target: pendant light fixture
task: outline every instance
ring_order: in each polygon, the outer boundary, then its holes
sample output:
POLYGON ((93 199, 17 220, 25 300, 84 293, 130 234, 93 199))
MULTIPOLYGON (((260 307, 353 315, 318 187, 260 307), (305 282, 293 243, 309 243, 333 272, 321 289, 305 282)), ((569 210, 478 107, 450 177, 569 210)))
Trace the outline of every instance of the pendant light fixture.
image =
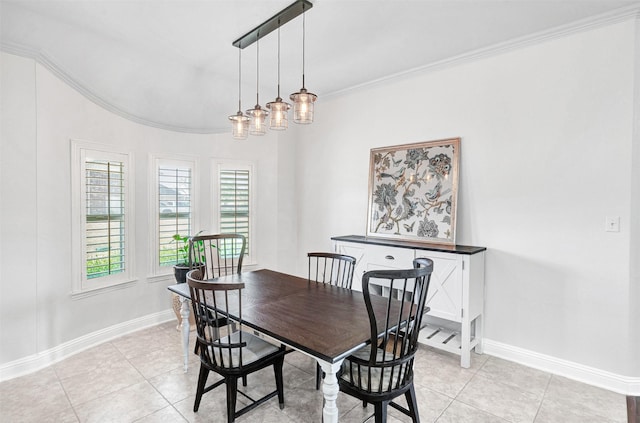
POLYGON ((302 124, 309 124, 313 122, 314 116, 314 103, 317 99, 316 95, 307 91, 305 87, 305 37, 306 33, 305 26, 305 22, 304 3, 303 6, 303 24, 302 57, 302 87, 299 92, 294 93, 290 95, 290 100, 293 101, 293 119, 295 123, 302 124))
POLYGON ((248 137, 249 122, 249 118, 243 114, 241 107, 241 49, 239 49, 239 75, 238 82, 239 90, 238 112, 234 115, 229 116, 229 119, 232 123, 232 135, 234 139, 242 140, 248 137))
MULTIPOLYGON (((303 73, 302 89, 298 92, 290 95, 290 99, 295 102, 294 119, 295 123, 307 124, 313 122, 313 104, 317 98, 315 94, 307 92, 304 79, 305 51, 305 25, 304 16, 306 11, 314 6, 309 0, 295 0, 294 2, 273 16, 231 43, 240 50, 245 48, 274 31, 278 29, 278 49, 277 53, 278 75, 278 81, 277 96, 275 100, 266 104, 268 111, 260 108, 258 95, 259 85, 259 76, 257 76, 257 90, 256 95, 257 103, 255 107, 246 111, 247 115, 243 115, 240 106, 238 113, 229 117, 234 126, 234 138, 245 139, 248 133, 255 135, 263 135, 266 131, 265 118, 269 116, 269 127, 273 130, 285 130, 288 126, 288 112, 292 106, 280 97, 280 27, 298 16, 303 15, 303 73)), ((259 75, 259 46, 257 52, 257 75, 259 75)))
POLYGON ((280 96, 280 23, 278 20, 278 55, 277 59, 278 67, 278 82, 277 97, 274 102, 270 102, 265 106, 271 111, 270 122, 270 129, 275 130, 286 130, 288 127, 288 112, 291 107, 289 103, 283 102, 280 96))
POLYGON ((259 103, 259 33, 256 45, 256 51, 257 49, 256 58, 256 104, 254 108, 250 109, 246 112, 250 119, 249 132, 252 135, 256 135, 261 136, 266 134, 266 127, 265 120, 269 113, 267 110, 262 109, 259 103))

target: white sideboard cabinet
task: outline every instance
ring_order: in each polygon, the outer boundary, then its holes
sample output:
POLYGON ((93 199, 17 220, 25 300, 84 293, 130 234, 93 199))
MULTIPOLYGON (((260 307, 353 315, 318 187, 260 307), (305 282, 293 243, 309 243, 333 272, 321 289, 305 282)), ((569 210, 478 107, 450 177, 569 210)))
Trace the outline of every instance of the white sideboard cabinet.
MULTIPOLYGON (((461 356, 461 366, 466 368, 470 367, 470 351, 482 353, 483 318, 484 306, 484 261, 485 247, 432 245, 405 241, 351 235, 333 237, 334 251, 352 256, 357 259, 352 288, 362 291, 362 275, 369 270, 382 269, 407 269, 412 267, 414 258, 425 257, 433 259, 434 267, 427 296, 427 305, 430 309, 423 319, 425 323, 419 334, 419 342, 431 346, 457 354, 461 356)), ((383 295, 392 295, 385 286, 375 287, 374 292, 383 295)))

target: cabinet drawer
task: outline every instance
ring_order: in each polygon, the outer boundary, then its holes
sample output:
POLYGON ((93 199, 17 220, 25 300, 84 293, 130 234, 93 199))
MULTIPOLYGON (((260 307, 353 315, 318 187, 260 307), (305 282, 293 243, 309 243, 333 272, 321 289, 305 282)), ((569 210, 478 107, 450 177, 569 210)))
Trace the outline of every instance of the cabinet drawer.
MULTIPOLYGON (((392 269, 409 269, 413 267, 413 263, 415 251, 411 249, 393 248, 377 246, 367 246, 365 256, 366 261, 363 273, 366 271, 392 269)), ((370 279, 370 289, 373 294, 386 296, 391 295, 396 296, 396 290, 388 286, 388 282, 383 280, 370 279)), ((408 289, 412 291, 413 286, 408 289)))
POLYGON ((392 248, 380 246, 367 246, 365 250, 366 271, 372 270, 389 269, 408 269, 413 267, 413 262, 415 255, 414 250, 410 249, 396 248, 392 248))

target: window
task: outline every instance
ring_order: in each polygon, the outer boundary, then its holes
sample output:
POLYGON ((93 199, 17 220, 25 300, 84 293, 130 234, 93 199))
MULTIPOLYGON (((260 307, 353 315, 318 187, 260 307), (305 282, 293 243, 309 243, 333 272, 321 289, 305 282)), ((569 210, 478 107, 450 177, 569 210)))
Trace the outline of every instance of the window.
POLYGON ((157 218, 156 231, 156 255, 155 260, 156 268, 154 273, 159 274, 167 273, 167 269, 185 260, 179 251, 183 244, 173 239, 174 235, 188 236, 193 235, 193 196, 193 183, 194 163, 189 161, 180 161, 160 159, 156 159, 155 164, 156 175, 154 188, 155 194, 154 207, 157 218))
POLYGON ((132 196, 129 190, 129 176, 132 171, 130 167, 129 155, 100 149, 91 143, 91 148, 87 148, 88 143, 74 142, 73 147, 74 170, 73 174, 74 186, 73 205, 74 229, 74 291, 88 291, 129 281, 131 272, 132 243, 129 236, 129 212, 131 209, 132 196))
POLYGON ((252 253, 255 242, 252 231, 253 208, 252 199, 253 194, 252 189, 252 180, 254 177, 251 165, 225 164, 219 164, 218 171, 218 209, 219 233, 238 233, 243 235, 247 238, 246 260, 250 263, 255 263, 252 253))
POLYGON ((85 248, 86 278, 91 279, 124 272, 126 264, 125 259, 126 246, 125 239, 125 167, 123 161, 87 157, 85 161, 85 201, 86 207, 85 248))

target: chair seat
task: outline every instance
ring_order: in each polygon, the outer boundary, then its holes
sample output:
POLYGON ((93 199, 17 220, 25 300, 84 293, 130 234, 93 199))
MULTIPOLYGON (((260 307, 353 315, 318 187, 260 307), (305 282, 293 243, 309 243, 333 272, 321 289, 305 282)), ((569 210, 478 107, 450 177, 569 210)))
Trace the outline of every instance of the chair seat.
MULTIPOLYGON (((398 378, 404 374, 404 364, 399 372, 397 367, 371 367, 350 359, 352 357, 362 360, 368 361, 371 355, 371 345, 368 345, 345 359, 342 365, 342 369, 340 379, 358 389, 381 393, 388 392, 394 387, 398 385, 398 378), (382 386, 380 386, 381 376, 383 377, 382 382, 382 386), (371 380, 369 381, 370 375, 371 373, 371 380), (392 368, 394 370, 392 376, 392 368), (392 379, 390 384, 390 377, 392 379)), ((376 362, 380 363, 392 361, 394 358, 392 353, 386 352, 381 348, 376 348, 376 362)))
POLYGON ((239 367, 240 359, 240 352, 242 349, 242 362, 243 366, 247 366, 269 355, 279 351, 279 347, 272 344, 251 333, 242 331, 237 331, 220 339, 223 344, 240 342, 240 333, 242 333, 242 342, 246 344, 244 347, 231 349, 223 348, 209 347, 209 349, 215 351, 215 358, 218 363, 224 363, 223 367, 228 368, 235 368, 239 367), (229 365, 229 352, 231 352, 231 362, 229 365))

